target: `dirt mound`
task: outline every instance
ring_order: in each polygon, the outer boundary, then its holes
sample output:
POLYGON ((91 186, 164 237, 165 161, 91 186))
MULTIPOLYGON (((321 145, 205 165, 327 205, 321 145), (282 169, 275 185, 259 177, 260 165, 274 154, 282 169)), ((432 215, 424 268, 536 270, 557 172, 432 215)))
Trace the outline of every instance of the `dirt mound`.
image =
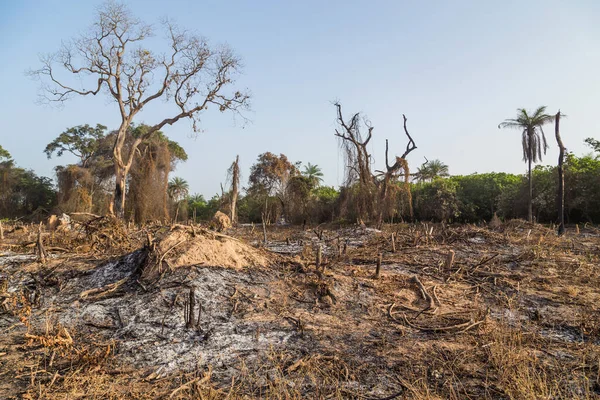
POLYGON ((212 220, 211 224, 216 230, 220 232, 231 227, 232 225, 231 220, 227 215, 220 211, 217 211, 213 217, 212 220))
POLYGON ((203 229, 199 230, 190 227, 178 225, 163 236, 153 241, 145 271, 146 276, 169 269, 173 270, 182 267, 199 265, 204 266, 214 266, 239 270, 248 267, 256 267, 267 266, 271 264, 270 255, 264 251, 255 248, 235 238, 203 229))

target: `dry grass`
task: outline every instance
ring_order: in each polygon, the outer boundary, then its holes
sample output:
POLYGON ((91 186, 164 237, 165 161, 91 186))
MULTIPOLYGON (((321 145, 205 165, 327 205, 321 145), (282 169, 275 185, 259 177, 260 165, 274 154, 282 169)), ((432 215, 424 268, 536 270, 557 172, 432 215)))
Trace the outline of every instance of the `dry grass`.
MULTIPOLYGON (((4 304, 0 318, 0 392, 3 398, 49 399, 95 398, 100 399, 226 399, 332 399, 380 399, 391 398, 424 399, 592 399, 600 396, 600 293, 596 287, 600 279, 600 239, 594 231, 570 232, 562 239, 543 226, 514 221, 491 229, 476 226, 404 225, 386 226, 383 232, 334 227, 316 232, 270 226, 268 245, 261 245, 262 230, 246 226, 229 232, 241 240, 290 255, 272 258, 278 263, 269 269, 276 279, 267 284, 256 278, 260 272, 248 270, 247 282, 221 303, 243 330, 249 324, 257 327, 257 336, 270 330, 285 332, 291 337, 283 346, 249 349, 227 364, 199 365, 161 375, 150 365, 131 364, 124 355, 118 330, 77 325, 65 326, 56 322, 66 304, 56 304, 52 311, 32 299, 32 293, 48 296, 61 292, 71 279, 88 275, 103 261, 93 249, 85 255, 65 254, 43 266, 29 260, 1 267, 14 280, 34 275, 33 283, 12 288, 1 300, 4 304), (322 246, 324 271, 315 270, 316 246, 322 246), (378 254, 384 253, 380 280, 372 279, 378 254), (418 276, 426 292, 435 300, 432 309, 412 277, 418 276), (396 233, 396 252, 391 252, 390 232, 396 233), (456 253, 452 266, 446 262, 450 249, 456 253), (340 254, 343 243, 348 243, 347 254, 340 254)), ((131 228, 129 243, 143 243, 148 228, 131 228)), ((133 296, 132 285, 125 285, 110 296, 133 296)), ((27 239, 14 233, 7 240, 14 245, 27 239)), ((158 295, 165 289, 143 288, 158 295)), ((153 227, 153 236, 167 228, 153 227)), ((84 247, 85 240, 76 236, 77 244, 84 247)), ((185 329, 182 324, 168 329, 185 329)))

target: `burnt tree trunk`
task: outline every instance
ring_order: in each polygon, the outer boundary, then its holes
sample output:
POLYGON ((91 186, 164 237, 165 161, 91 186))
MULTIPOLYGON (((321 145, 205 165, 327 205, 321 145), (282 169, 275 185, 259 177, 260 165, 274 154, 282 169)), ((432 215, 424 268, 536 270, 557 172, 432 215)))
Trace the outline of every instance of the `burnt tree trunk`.
POLYGON ((239 176, 240 172, 239 167, 239 154, 231 167, 232 184, 231 195, 231 222, 234 226, 236 224, 237 220, 236 208, 239 190, 239 182, 240 178, 239 176))
POLYGON ((380 185, 379 211, 378 226, 381 227, 383 222, 385 207, 388 194, 388 188, 391 182, 397 175, 400 170, 404 168, 405 176, 405 180, 406 188, 409 192, 408 193, 411 211, 410 213, 412 218, 412 204, 410 201, 410 188, 408 180, 409 175, 408 172, 408 165, 406 159, 409 153, 417 148, 413 139, 407 129, 407 118, 403 113, 403 123, 404 131, 409 140, 405 150, 401 157, 396 157, 396 162, 391 166, 389 165, 388 150, 389 150, 387 138, 386 140, 386 149, 385 153, 386 169, 383 180, 380 185))
POLYGON ((557 197, 558 219, 559 226, 558 229, 558 234, 559 236, 563 235, 565 231, 564 222, 564 170, 563 166, 565 153, 565 148, 560 135, 560 131, 559 127, 561 114, 559 110, 556 115, 555 122, 555 134, 557 142, 559 147, 558 170, 558 190, 557 197))
POLYGON ((124 216, 125 194, 126 190, 125 184, 126 182, 126 174, 125 169, 118 166, 116 166, 115 171, 115 187, 113 208, 115 216, 119 218, 123 218, 124 216))

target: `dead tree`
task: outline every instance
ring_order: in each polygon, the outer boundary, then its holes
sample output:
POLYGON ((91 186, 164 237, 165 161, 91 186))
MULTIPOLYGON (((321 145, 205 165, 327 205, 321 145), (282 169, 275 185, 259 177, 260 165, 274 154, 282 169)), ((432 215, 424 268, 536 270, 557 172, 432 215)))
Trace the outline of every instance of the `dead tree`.
POLYGON ((396 178, 402 169, 404 173, 405 189, 406 187, 409 202, 410 215, 412 219, 412 201, 409 184, 410 172, 406 158, 411 152, 417 148, 416 144, 407 129, 407 118, 403 113, 403 128, 408 140, 405 150, 401 157, 396 157, 396 160, 394 164, 390 166, 388 155, 389 150, 388 141, 386 138, 386 147, 385 154, 386 170, 383 174, 383 178, 380 184, 379 211, 378 225, 381 226, 383 222, 384 212, 386 202, 388 195, 388 191, 391 181, 396 178))
POLYGON ((371 156, 366 148, 372 137, 373 128, 365 119, 363 122, 367 128, 366 139, 361 131, 361 122, 360 113, 354 114, 349 122, 344 121, 342 113, 342 108, 339 103, 335 103, 337 110, 337 122, 340 128, 335 130, 335 135, 341 139, 340 146, 344 152, 345 158, 346 173, 345 184, 348 187, 355 183, 359 184, 359 219, 368 217, 368 211, 372 210, 373 197, 375 190, 375 184, 371 170, 371 156))
POLYGON ((123 217, 127 179, 138 147, 143 142, 150 138, 166 125, 171 125, 182 119, 191 119, 194 131, 198 131, 201 114, 211 106, 222 112, 229 110, 237 113, 248 106, 249 98, 247 94, 234 90, 228 91, 241 66, 240 61, 227 46, 212 47, 203 39, 185 30, 181 30, 168 20, 163 23, 168 42, 168 54, 153 52, 146 47, 147 40, 153 36, 153 27, 142 22, 131 14, 127 7, 118 3, 108 2, 98 10, 95 22, 87 33, 63 44, 62 48, 56 53, 41 57, 42 68, 29 72, 31 76, 42 79, 42 101, 62 103, 74 96, 85 96, 105 94, 118 105, 120 122, 113 149, 113 157, 115 172, 115 184, 113 211, 119 217, 123 217), (131 127, 135 117, 150 104, 162 100, 171 102, 175 111, 152 124, 140 134, 134 137, 131 127), (58 69, 63 69, 73 80, 69 82, 58 69))
POLYGON ((237 218, 236 211, 236 207, 239 191, 240 172, 239 163, 239 154, 235 160, 229 168, 228 173, 231 178, 231 191, 230 202, 231 222, 235 226, 237 218))
POLYGON ((558 189, 557 198, 558 218, 559 222, 558 233, 559 236, 563 235, 565 230, 564 223, 564 170, 563 166, 565 154, 565 148, 560 135, 559 127, 561 114, 560 109, 555 118, 555 134, 557 142, 559 147, 558 170, 558 189))

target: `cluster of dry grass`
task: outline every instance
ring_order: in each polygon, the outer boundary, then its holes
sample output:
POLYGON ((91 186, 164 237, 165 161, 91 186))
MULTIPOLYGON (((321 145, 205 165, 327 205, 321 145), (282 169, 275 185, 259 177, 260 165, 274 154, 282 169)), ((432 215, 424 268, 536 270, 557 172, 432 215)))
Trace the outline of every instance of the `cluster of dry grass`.
MULTIPOLYGON (((55 399, 80 398, 207 398, 295 398, 426 399, 505 398, 512 399, 567 398, 590 399, 600 396, 600 294, 596 288, 600 278, 600 237, 595 230, 570 231, 561 239, 546 227, 515 221, 493 228, 472 226, 410 225, 385 226, 384 231, 330 227, 307 231, 285 227, 271 227, 267 244, 262 243, 262 231, 243 226, 228 233, 241 240, 288 255, 272 257, 273 265, 261 269, 272 279, 259 281, 255 267, 248 268, 246 279, 221 303, 229 322, 256 330, 257 343, 225 363, 199 364, 164 374, 151 365, 132 362, 123 352, 121 331, 103 326, 64 326, 57 322, 66 304, 39 305, 33 293, 60 294, 65 281, 95 272, 104 259, 91 248, 86 254, 63 254, 44 265, 32 260, 0 266, 2 274, 27 273, 37 277, 30 286, 9 290, 0 317, 0 390, 6 398, 55 399), (264 347, 264 336, 270 330, 287 334, 283 344, 264 347), (376 263, 381 254, 381 276, 375 280, 376 263), (318 269, 315 265, 319 246, 322 254, 318 269)), ((163 293, 166 289, 125 285, 109 295, 123 301, 141 294, 163 293)), ((149 229, 136 228, 126 233, 131 243, 144 243, 149 229)), ((13 251, 24 238, 13 234, 5 241, 13 251)), ((179 322, 168 328, 177 332, 185 330, 183 316, 179 322)), ((169 311, 182 316, 176 296, 169 311)), ((153 227, 150 234, 157 236, 168 227, 153 227)), ((182 277, 174 274, 168 290, 182 277)), ((197 271, 210 266, 196 266, 197 271)))

